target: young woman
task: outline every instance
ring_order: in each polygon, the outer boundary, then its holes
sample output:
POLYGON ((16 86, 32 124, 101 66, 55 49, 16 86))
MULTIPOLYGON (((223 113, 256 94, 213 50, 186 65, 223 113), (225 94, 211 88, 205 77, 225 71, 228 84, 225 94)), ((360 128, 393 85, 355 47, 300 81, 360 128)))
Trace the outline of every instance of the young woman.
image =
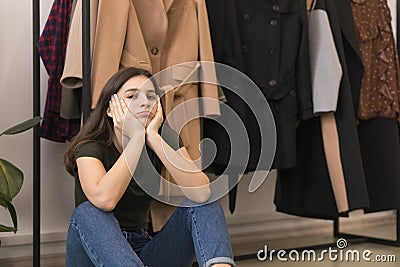
POLYGON ((69 226, 66 248, 66 266, 135 266, 168 267, 191 266, 196 257, 200 266, 226 267, 235 265, 223 211, 218 201, 201 205, 210 198, 209 179, 190 159, 186 149, 176 142, 180 138, 167 126, 162 138, 158 131, 163 123, 163 113, 158 94, 158 88, 147 71, 131 67, 122 69, 110 78, 100 96, 96 107, 80 131, 70 144, 65 155, 66 170, 75 177, 75 207, 69 226), (196 204, 177 208, 162 229, 151 237, 147 231, 149 209, 152 198, 135 182, 137 175, 144 180, 155 178, 148 166, 142 162, 148 156, 159 174, 163 165, 173 177, 177 184, 190 189, 184 192, 186 198, 184 202, 196 204), (126 146, 123 143, 122 136, 127 136, 126 146))

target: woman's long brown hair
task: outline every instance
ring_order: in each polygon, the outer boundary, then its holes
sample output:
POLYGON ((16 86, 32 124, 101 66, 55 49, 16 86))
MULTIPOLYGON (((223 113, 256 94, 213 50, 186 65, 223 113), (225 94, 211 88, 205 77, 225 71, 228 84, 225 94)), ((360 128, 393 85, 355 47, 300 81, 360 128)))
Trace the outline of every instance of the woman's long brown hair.
MULTIPOLYGON (((138 68, 130 67, 128 68, 122 68, 110 78, 104 87, 99 97, 96 107, 92 112, 87 120, 76 136, 73 138, 68 146, 64 155, 64 164, 69 174, 74 175, 74 169, 75 161, 74 157, 76 149, 79 145, 86 142, 95 141, 103 145, 109 146, 113 143, 114 131, 113 120, 107 114, 107 110, 109 106, 109 101, 112 95, 117 93, 123 85, 126 82, 131 78, 142 75, 149 78, 152 76, 148 71, 138 68)), ((150 79, 153 83, 157 92, 158 92, 158 88, 154 81, 150 79)))

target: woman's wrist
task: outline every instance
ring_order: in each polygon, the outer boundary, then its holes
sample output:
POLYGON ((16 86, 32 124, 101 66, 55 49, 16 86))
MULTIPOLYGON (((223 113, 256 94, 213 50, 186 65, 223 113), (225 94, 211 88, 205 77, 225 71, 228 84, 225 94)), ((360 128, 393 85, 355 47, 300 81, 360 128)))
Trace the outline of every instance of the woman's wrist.
POLYGON ((130 140, 133 140, 137 142, 137 141, 141 141, 141 139, 144 143, 145 139, 145 132, 144 130, 142 131, 136 131, 131 135, 129 137, 130 140))
POLYGON ((152 130, 148 130, 147 132, 146 130, 146 142, 151 148, 153 143, 154 144, 157 140, 157 136, 158 138, 159 134, 157 131, 152 130))

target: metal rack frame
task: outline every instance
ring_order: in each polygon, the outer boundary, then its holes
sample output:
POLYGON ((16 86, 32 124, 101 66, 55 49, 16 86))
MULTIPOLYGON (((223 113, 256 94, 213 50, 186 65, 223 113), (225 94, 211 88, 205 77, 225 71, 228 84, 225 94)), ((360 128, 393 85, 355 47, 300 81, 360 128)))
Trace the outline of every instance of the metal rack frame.
MULTIPOLYGON (((41 155, 40 144, 40 126, 38 125, 34 127, 33 142, 33 223, 33 267, 40 267, 40 216, 41 212, 40 208, 41 192, 41 180, 40 159, 41 155)), ((91 100, 91 73, 90 56, 84 56, 86 55, 90 55, 90 0, 83 0, 82 5, 83 15, 82 20, 82 40, 83 54, 82 58, 83 74, 82 105, 83 114, 82 118, 84 123, 90 114, 91 100)), ((32 23, 33 27, 32 31, 33 35, 33 116, 40 116, 40 60, 36 45, 40 36, 40 0, 32 0, 32 23)))

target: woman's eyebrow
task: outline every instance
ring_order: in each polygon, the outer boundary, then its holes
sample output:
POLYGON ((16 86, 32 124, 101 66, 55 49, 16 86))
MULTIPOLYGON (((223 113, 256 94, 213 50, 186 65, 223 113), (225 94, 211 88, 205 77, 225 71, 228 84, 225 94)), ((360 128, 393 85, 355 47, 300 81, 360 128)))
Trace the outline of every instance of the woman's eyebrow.
MULTIPOLYGON (((126 89, 124 93, 133 92, 131 91, 135 92, 141 90, 137 88, 129 88, 127 89, 126 89)), ((147 88, 146 93, 155 93, 155 89, 148 89, 147 88)))
POLYGON ((137 88, 129 88, 125 90, 125 92, 136 91, 139 89, 137 88))

